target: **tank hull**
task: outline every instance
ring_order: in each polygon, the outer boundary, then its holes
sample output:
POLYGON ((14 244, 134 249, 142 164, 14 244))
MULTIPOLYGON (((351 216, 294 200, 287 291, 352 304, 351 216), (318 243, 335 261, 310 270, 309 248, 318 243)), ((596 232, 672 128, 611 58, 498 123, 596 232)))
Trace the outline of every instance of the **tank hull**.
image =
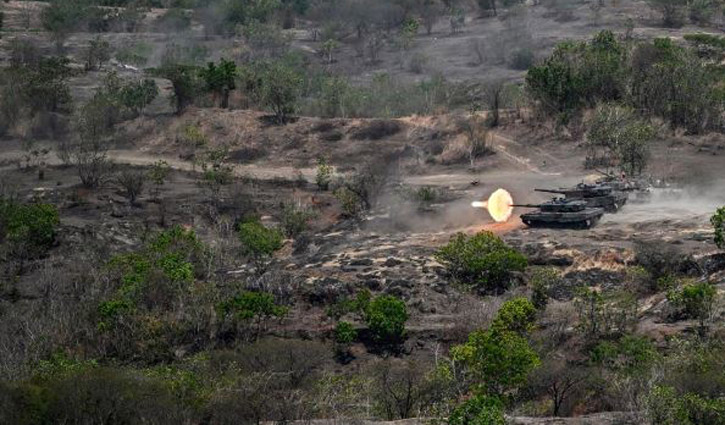
POLYGON ((530 227, 557 228, 587 229, 596 225, 603 215, 605 211, 601 208, 587 208, 586 210, 578 212, 534 212, 522 214, 521 217, 522 222, 530 227))

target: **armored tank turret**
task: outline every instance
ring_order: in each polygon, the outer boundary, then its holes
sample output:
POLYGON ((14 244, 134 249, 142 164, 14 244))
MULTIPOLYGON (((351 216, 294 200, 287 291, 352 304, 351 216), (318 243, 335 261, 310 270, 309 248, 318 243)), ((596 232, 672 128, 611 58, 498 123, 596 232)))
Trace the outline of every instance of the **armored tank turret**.
POLYGON ((614 190, 612 186, 605 184, 592 184, 580 183, 571 188, 551 189, 535 189, 535 191, 548 193, 561 194, 568 200, 581 200, 585 201, 588 207, 597 208, 602 208, 606 212, 616 212, 626 203, 628 196, 626 192, 614 190))
POLYGON ((646 202, 651 200, 652 190, 652 184, 645 179, 641 178, 629 178, 624 175, 619 176, 611 173, 595 170, 603 176, 595 182, 601 184, 611 186, 614 191, 626 192, 629 196, 630 200, 634 202, 646 202))
POLYGON ((604 214, 604 209, 589 207, 585 200, 575 200, 559 198, 539 204, 514 204, 513 207, 530 208, 535 208, 539 211, 528 212, 521 215, 521 220, 529 227, 566 228, 584 229, 593 227, 604 214))

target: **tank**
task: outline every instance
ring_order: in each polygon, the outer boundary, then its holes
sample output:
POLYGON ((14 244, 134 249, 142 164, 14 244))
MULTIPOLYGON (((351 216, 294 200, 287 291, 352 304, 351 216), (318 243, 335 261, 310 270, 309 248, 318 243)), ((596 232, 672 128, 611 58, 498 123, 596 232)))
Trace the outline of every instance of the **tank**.
POLYGON ((521 215, 521 219, 527 226, 534 227, 561 228, 585 229, 593 227, 600 219, 605 211, 601 208, 590 207, 585 200, 574 200, 561 198, 557 198, 550 201, 539 204, 514 204, 513 207, 530 208, 535 208, 539 211, 525 213, 521 215))
POLYGON ((603 176, 595 183, 611 186, 615 191, 626 192, 629 196, 629 200, 640 203, 651 200, 652 190, 652 184, 645 179, 641 178, 634 179, 626 177, 625 175, 618 176, 614 174, 598 170, 595 170, 603 176))
POLYGON ((594 184, 580 183, 571 188, 551 189, 536 189, 534 191, 564 195, 567 200, 581 200, 585 201, 588 207, 597 208, 601 208, 606 212, 615 213, 627 202, 628 196, 626 192, 616 190, 610 185, 598 183, 594 184))

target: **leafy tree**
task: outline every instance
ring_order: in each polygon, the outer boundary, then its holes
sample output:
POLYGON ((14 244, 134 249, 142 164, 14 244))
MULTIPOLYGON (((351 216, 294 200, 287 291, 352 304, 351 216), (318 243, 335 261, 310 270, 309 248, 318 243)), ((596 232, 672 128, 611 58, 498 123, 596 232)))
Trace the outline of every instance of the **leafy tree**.
POLYGON ((190 66, 177 64, 169 64, 157 70, 156 74, 171 81, 173 88, 173 96, 172 101, 175 107, 176 114, 181 115, 189 105, 191 105, 199 92, 200 86, 196 68, 190 66))
POLYGON ((528 261, 522 254, 506 245, 502 240, 491 232, 484 231, 472 236, 468 236, 462 233, 453 236, 448 244, 437 251, 435 255, 437 260, 444 264, 453 278, 463 283, 477 287, 482 290, 499 292, 506 289, 510 284, 512 273, 523 271, 528 261))
POLYGON ((258 273, 262 273, 265 269, 267 261, 275 252, 282 248, 282 232, 275 228, 269 228, 265 226, 257 219, 253 219, 244 222, 239 225, 238 234, 242 247, 242 254, 251 258, 255 261, 258 273))
POLYGON ((605 164, 619 163, 620 169, 630 175, 640 175, 648 163, 649 155, 649 144, 655 134, 654 128, 643 120, 637 117, 633 109, 615 105, 606 104, 598 106, 589 124, 588 138, 590 153, 588 159, 598 165, 598 150, 605 150, 605 164))
POLYGON ((41 14, 41 24, 46 31, 50 32, 55 42, 59 52, 63 50, 63 45, 69 34, 78 29, 85 19, 89 11, 86 1, 82 0, 53 0, 48 7, 44 8, 41 14))
POLYGON ((493 329, 473 331, 465 344, 456 346, 451 349, 452 358, 465 367, 464 374, 468 376, 474 384, 474 390, 479 393, 501 396, 516 389, 526 382, 528 374, 538 366, 540 361, 536 353, 524 337, 513 331, 493 329))
POLYGON ((118 175, 116 180, 123 190, 124 196, 128 199, 130 204, 134 205, 138 196, 141 194, 146 177, 145 173, 131 170, 124 170, 118 175))
POLYGON ((0 198, 0 242, 4 243, 6 253, 20 262, 19 267, 21 271, 26 260, 36 258, 44 254, 52 246, 56 239, 57 227, 60 222, 57 208, 50 204, 34 204, 22 205, 10 200, 0 198))
POLYGON ((589 42, 563 42, 558 44, 551 55, 540 64, 529 68, 526 78, 526 86, 533 99, 547 112, 553 115, 557 115, 565 122, 571 114, 586 106, 591 106, 601 101, 610 101, 619 99, 625 94, 626 50, 611 31, 602 31, 589 42))
POLYGON ((698 319, 701 329, 705 329, 713 318, 715 301, 717 297, 717 290, 710 282, 701 282, 699 283, 688 283, 679 288, 675 288, 668 291, 667 297, 669 302, 678 312, 682 316, 693 319, 698 319))
POLYGON ((283 204, 281 217, 282 227, 286 236, 290 238, 296 237, 303 233, 308 228, 308 222, 316 215, 311 209, 292 203, 283 204))
POLYGON ((158 88, 156 82, 151 79, 144 79, 129 82, 122 87, 119 93, 122 105, 127 108, 136 116, 142 114, 144 110, 158 95, 158 88))
POLYGON ((58 57, 41 58, 38 63, 28 67, 16 69, 24 81, 22 91, 25 102, 30 107, 31 113, 46 112, 57 112, 68 107, 72 100, 67 80, 72 76, 73 72, 69 66, 69 59, 58 57))
POLYGON ((206 68, 201 70, 201 76, 204 80, 206 84, 206 89, 219 97, 220 101, 220 107, 227 108, 230 92, 236 88, 235 82, 237 75, 237 68, 235 63, 222 58, 218 66, 210 61, 206 68))
POLYGON ((327 160, 324 156, 320 156, 317 160, 316 183, 319 189, 323 191, 328 190, 332 179, 333 171, 333 167, 329 165, 327 160))
POLYGON ((496 317, 491 325, 491 329, 504 332, 509 331, 524 335, 528 334, 532 330, 536 318, 537 310, 533 303, 527 299, 522 297, 517 297, 504 303, 499 310, 496 317))
POLYGON ((389 344, 396 344, 402 341, 405 331, 405 324, 408 319, 408 313, 404 302, 393 296, 385 295, 374 298, 364 310, 364 318, 374 338, 378 343, 389 344))
POLYGON ((335 344, 334 349, 336 355, 341 361, 347 360, 350 356, 350 346, 357 338, 357 331, 350 322, 341 321, 336 324, 334 335, 334 340, 335 344))
POLYGON ((263 62, 255 65, 246 70, 243 77, 246 90, 256 102, 267 107, 273 112, 278 123, 283 124, 295 110, 297 100, 299 96, 303 79, 292 66, 280 61, 275 62, 263 62))
POLYGON ((86 70, 99 70, 111 57, 111 49, 110 44, 99 36, 89 42, 89 45, 85 53, 85 66, 86 70))
POLYGON ((710 220, 713 226, 715 235, 714 238, 715 243, 718 248, 725 248, 725 207, 720 207, 715 213, 710 220))
POLYGON ((258 339, 262 332, 267 321, 274 318, 281 318, 285 316, 289 310, 287 307, 279 305, 275 302, 273 295, 265 292, 257 292, 243 291, 242 293, 224 302, 219 305, 219 310, 223 318, 227 318, 231 316, 245 324, 256 328, 252 339, 258 339))
POLYGON ((548 304, 549 292, 559 283, 560 279, 558 271, 555 268, 552 267, 548 268, 540 268, 535 270, 529 282, 532 289, 531 302, 538 310, 544 310, 548 304))
POLYGON ((720 120, 721 103, 718 99, 718 91, 714 89, 717 83, 717 75, 691 52, 678 45, 668 38, 656 39, 651 43, 640 44, 632 53, 632 69, 630 97, 634 107, 661 117, 670 123, 671 127, 682 127, 693 133, 698 133, 708 128, 716 127, 720 120))
POLYGON ((451 414, 448 420, 448 425, 505 425, 506 421, 504 415, 504 406, 500 398, 486 395, 476 395, 457 406, 451 414))

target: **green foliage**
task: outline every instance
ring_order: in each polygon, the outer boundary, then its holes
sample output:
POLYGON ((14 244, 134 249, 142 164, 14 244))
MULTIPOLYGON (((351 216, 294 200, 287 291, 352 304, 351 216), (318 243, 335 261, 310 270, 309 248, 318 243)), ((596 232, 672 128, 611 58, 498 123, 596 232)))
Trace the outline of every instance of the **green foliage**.
POLYGON ((258 272, 263 272, 266 261, 270 257, 277 251, 282 248, 283 235, 281 231, 275 228, 269 228, 265 226, 257 219, 253 219, 240 223, 238 230, 238 236, 242 245, 241 248, 243 255, 251 257, 257 264, 258 272))
POLYGON ((296 104, 302 88, 303 79, 299 72, 293 66, 282 61, 257 62, 243 72, 242 78, 244 83, 245 90, 255 102, 268 108, 274 115, 278 123, 285 123, 289 117, 296 109, 296 104))
POLYGON ((539 268, 535 269, 529 281, 529 285, 532 289, 531 302, 538 310, 544 310, 548 303, 550 291, 560 283, 560 278, 559 273, 554 267, 548 267, 546 268, 539 268))
POLYGON ((453 410, 448 420, 448 425, 505 425, 506 421, 504 415, 504 405, 498 397, 482 395, 476 395, 462 403, 453 410))
POLYGON ((672 307, 676 310, 676 316, 698 320, 703 328, 713 319, 714 307, 717 296, 717 289, 710 283, 705 281, 697 283, 687 283, 679 287, 674 288, 668 291, 667 296, 668 301, 672 307))
POLYGON ((603 366, 611 370, 622 372, 630 376, 637 375, 643 375, 649 372, 653 364, 659 359, 659 355, 653 343, 648 339, 643 337, 632 335, 626 335, 615 341, 602 341, 593 348, 590 354, 590 358, 593 363, 597 365, 603 366))
POLYGON ((578 317, 578 327, 586 337, 595 340, 607 336, 629 334, 636 325, 638 316, 637 299, 631 293, 623 291, 619 292, 603 292, 586 287, 580 287, 577 292, 574 302, 578 317))
POLYGON ((332 166, 328 164, 327 158, 320 156, 317 160, 316 183, 319 189, 323 191, 328 190, 332 179, 333 171, 334 171, 332 166))
POLYGON ((526 78, 527 89, 532 97, 544 110, 565 120, 571 114, 586 106, 591 106, 600 101, 609 101, 619 99, 624 93, 624 79, 626 51, 623 45, 619 42, 611 31, 601 31, 591 42, 563 42, 557 45, 552 54, 540 64, 529 68, 526 78))
POLYGON ((722 249, 725 248, 725 207, 720 207, 722 208, 718 208, 714 215, 711 217, 710 221, 714 229, 714 241, 717 247, 722 249))
POLYGON ((156 82, 151 79, 144 79, 142 80, 131 81, 121 87, 119 93, 121 104, 132 112, 136 116, 140 115, 147 106, 157 97, 159 92, 156 82))
POLYGON ((45 112, 58 112, 68 108, 72 101, 69 87, 67 82, 73 73, 68 59, 59 57, 47 57, 29 65, 11 69, 11 73, 17 73, 22 80, 21 90, 23 101, 30 109, 32 113, 45 112))
POLYGON ((608 165, 618 163, 622 171, 630 175, 640 175, 646 166, 649 158, 649 144, 655 135, 655 130, 650 124, 637 117, 633 109, 616 105, 604 104, 598 106, 592 118, 589 122, 589 129, 587 134, 590 152, 589 159, 599 163, 597 159, 599 150, 605 151, 604 158, 604 163, 608 165))
MULTIPOLYGON (((208 149, 200 156, 197 162, 201 167, 201 176, 199 181, 199 185, 208 190, 212 204, 218 206, 223 186, 231 184, 234 178, 233 167, 227 163, 229 151, 226 145, 218 148, 212 148, 208 149)), ((185 135, 193 143, 200 145, 206 143, 202 133, 195 126, 187 126, 185 129, 185 135)))
POLYGON ((510 287, 511 273, 523 271, 527 264, 526 258, 517 251, 507 245, 498 237, 490 232, 484 231, 472 236, 468 236, 462 233, 455 234, 447 245, 438 250, 435 255, 437 260, 444 264, 453 278, 462 283, 474 286, 482 290, 499 292, 510 287))
POLYGON ((53 35, 57 47, 60 49, 70 33, 79 29, 88 14, 89 10, 85 1, 81 0, 53 0, 48 7, 44 7, 40 17, 42 27, 53 35))
POLYGON ((25 205, 19 204, 13 201, 0 198, 0 242, 4 242, 8 254, 20 260, 31 259, 43 255, 52 245, 56 240, 57 227, 60 222, 57 208, 50 204, 43 204, 39 203, 25 205))
POLYGON ((199 92, 201 86, 196 68, 191 66, 176 64, 168 64, 158 69, 154 73, 160 77, 165 78, 171 81, 173 88, 173 94, 172 101, 175 107, 176 115, 182 114, 187 107, 192 104, 199 92))
POLYGON ((404 302, 393 296, 386 295, 382 295, 373 299, 366 307, 364 311, 364 315, 365 321, 376 342, 384 344, 396 344, 401 342, 404 336, 405 330, 405 324, 409 316, 404 302))
POLYGON ((634 107, 661 117, 670 123, 671 127, 682 127, 693 133, 698 133, 717 124, 722 105, 718 98, 718 91, 714 89, 718 82, 717 73, 710 68, 703 65, 702 61, 691 52, 681 47, 668 38, 664 39, 656 39, 650 44, 640 44, 632 53, 633 66, 631 80, 630 98, 634 107))
POLYGON ((228 101, 230 92, 236 88, 237 67, 234 62, 221 58, 219 65, 209 62, 206 68, 202 69, 200 73, 202 78, 205 82, 207 90, 217 95, 220 99, 220 107, 224 108, 228 107, 228 101))
POLYGON ((674 387, 664 386, 655 386, 646 397, 646 407, 650 422, 654 425, 715 425, 722 424, 725 419, 725 403, 722 399, 709 398, 689 392, 679 397, 674 387))
POLYGON ((347 187, 341 187, 332 192, 339 202, 342 210, 342 215, 347 218, 358 218, 364 209, 362 201, 359 195, 347 187))
POLYGON ((184 229, 179 225, 154 236, 143 248, 135 252, 115 256, 109 263, 110 268, 117 277, 117 289, 112 297, 100 303, 98 309, 98 328, 102 331, 112 330, 127 315, 139 310, 154 309, 153 305, 149 306, 148 301, 154 297, 171 297, 187 290, 189 286, 202 272, 203 262, 206 255, 206 248, 198 239, 193 231, 184 229))
POLYGON ((307 230, 308 225, 308 221, 314 218, 315 214, 311 209, 296 205, 293 203, 288 203, 283 205, 283 209, 281 219, 282 227, 286 237, 293 238, 298 236, 302 233, 307 230))
POLYGON ((465 367, 465 373, 473 382, 474 390, 481 394, 490 394, 500 396, 516 389, 525 383, 529 373, 535 369, 540 363, 538 356, 524 337, 513 331, 491 329, 474 331, 470 334, 466 343, 451 348, 452 359, 465 367))
POLYGON ((275 303, 274 298, 272 294, 261 292, 255 292, 245 291, 240 294, 222 303, 219 308, 223 316, 232 314, 238 318, 244 320, 261 319, 275 317, 279 318, 284 316, 288 313, 288 308, 275 303))
POLYGON ((341 321, 336 324, 334 337, 337 344, 348 345, 352 343, 356 340, 357 336, 357 331, 351 323, 345 321, 341 321))
POLYGON ((97 36, 95 39, 90 41, 87 49, 85 53, 85 66, 86 70, 99 70, 111 57, 111 48, 109 43, 97 36))
POLYGON ((523 335, 528 334, 533 328, 536 318, 537 310, 533 303, 527 299, 522 297, 517 297, 505 302, 499 310, 496 317, 491 325, 491 329, 498 332, 514 332, 523 335))

